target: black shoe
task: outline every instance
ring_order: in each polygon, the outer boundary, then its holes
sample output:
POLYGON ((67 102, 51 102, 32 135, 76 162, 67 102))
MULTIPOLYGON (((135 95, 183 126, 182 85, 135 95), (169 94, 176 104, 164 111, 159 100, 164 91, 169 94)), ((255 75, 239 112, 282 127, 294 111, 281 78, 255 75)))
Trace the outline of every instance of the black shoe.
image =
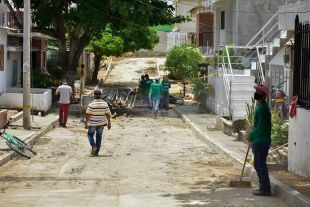
POLYGON ((92 147, 91 151, 91 155, 94 156, 96 156, 97 148, 96 147, 92 147))
POLYGON ((68 127, 66 125, 62 124, 62 127, 64 128, 68 127))
POLYGON ((271 191, 270 190, 266 190, 256 189, 257 190, 253 190, 252 193, 253 195, 258 196, 271 196, 271 191))
POLYGON ((62 127, 63 125, 60 121, 58 127, 62 127))

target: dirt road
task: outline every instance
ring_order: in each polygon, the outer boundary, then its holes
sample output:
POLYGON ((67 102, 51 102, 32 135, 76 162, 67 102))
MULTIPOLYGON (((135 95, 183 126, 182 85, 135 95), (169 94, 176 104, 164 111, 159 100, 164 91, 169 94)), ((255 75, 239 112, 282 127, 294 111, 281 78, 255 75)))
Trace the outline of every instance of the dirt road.
POLYGON ((91 157, 86 132, 79 121, 80 115, 71 115, 67 128, 57 128, 40 138, 34 148, 39 154, 30 160, 17 158, 0 168, 0 206, 47 207, 56 207, 60 206, 71 207, 98 207, 168 207, 239 206, 276 206, 287 207, 285 203, 274 197, 256 197, 252 196, 249 189, 235 189, 227 188, 227 181, 239 173, 239 168, 234 167, 229 157, 199 141, 190 129, 170 110, 168 117, 161 117, 155 121, 147 110, 140 109, 127 116, 118 117, 112 124, 112 129, 105 132, 103 147, 99 157, 91 157))

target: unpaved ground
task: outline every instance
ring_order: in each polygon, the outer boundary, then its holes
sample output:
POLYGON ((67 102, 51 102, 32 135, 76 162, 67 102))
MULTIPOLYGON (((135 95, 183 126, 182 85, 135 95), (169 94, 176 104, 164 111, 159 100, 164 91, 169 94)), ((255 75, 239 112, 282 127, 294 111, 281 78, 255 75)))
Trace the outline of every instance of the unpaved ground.
MULTIPOLYGON (((113 63, 113 69, 110 74, 106 82, 108 84, 112 84, 110 83, 129 86, 137 86, 140 76, 148 73, 152 79, 156 76, 156 61, 158 65, 160 65, 164 64, 165 59, 156 57, 157 58, 132 58, 126 59, 119 61, 113 63)), ((162 74, 163 72, 164 71, 159 72, 162 74)))
POLYGON ((274 171, 270 173, 276 178, 288 185, 294 189, 307 196, 310 197, 310 180, 308 179, 303 178, 293 174, 293 173, 285 171, 274 171))
MULTIPOLYGON (((38 140, 34 148, 39 154, 30 160, 18 158, 8 163, 0 168, 0 206, 45 207, 56 207, 60 206, 71 207, 87 206, 94 207, 168 207, 239 206, 255 206, 284 207, 288 206, 280 200, 274 197, 265 198, 252 196, 249 189, 237 189, 227 188, 227 182, 239 174, 240 166, 234 167, 230 159, 211 147, 199 141, 190 129, 171 111, 168 116, 154 120, 149 111, 141 109, 128 117, 124 116, 114 120, 111 131, 106 131, 102 151, 100 157, 91 157, 89 145, 86 136, 86 130, 82 128, 79 113, 73 111, 67 128, 56 128, 38 140)), ((117 81, 122 83, 131 82, 140 76, 140 72, 131 72, 132 68, 137 64, 135 59, 126 60, 131 66, 124 65, 115 71, 113 85, 117 81)), ((143 72, 144 67, 140 66, 133 69, 143 72)), ((138 59, 146 65, 149 60, 138 59)))
POLYGON ((112 130, 106 132, 103 148, 100 157, 90 157, 89 152, 90 148, 85 136, 86 132, 79 123, 79 117, 71 117, 68 128, 56 128, 40 139, 34 147, 39 154, 30 160, 16 159, 1 167, 0 178, 0 206, 21 206, 25 207, 60 206, 76 206, 141 207, 182 206, 186 207, 209 206, 263 206, 268 203, 272 206, 279 205, 286 207, 284 203, 275 198, 263 198, 251 196, 250 189, 232 189, 226 188, 227 181, 232 178, 232 174, 238 174, 238 169, 233 167, 229 159, 213 149, 197 140, 189 129, 171 111, 168 117, 164 117, 154 120, 147 111, 141 111, 130 117, 121 117, 114 121, 112 130))

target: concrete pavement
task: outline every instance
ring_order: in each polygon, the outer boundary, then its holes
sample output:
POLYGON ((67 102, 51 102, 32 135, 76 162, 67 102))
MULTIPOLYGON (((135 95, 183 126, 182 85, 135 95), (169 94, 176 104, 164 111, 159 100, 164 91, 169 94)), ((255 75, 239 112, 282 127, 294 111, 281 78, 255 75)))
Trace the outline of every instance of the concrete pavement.
MULTIPOLYGON (((17 137, 29 144, 31 147, 33 144, 38 138, 46 133, 53 128, 58 124, 58 116, 54 114, 47 114, 49 115, 43 117, 41 116, 32 116, 32 125, 33 129, 31 130, 24 130, 22 127, 22 119, 19 119, 11 123, 9 128, 7 131, 8 133, 17 137)), ((17 155, 13 150, 9 149, 7 145, 6 146, 5 141, 2 137, 0 140, 0 166, 4 165, 6 163, 11 160, 17 155)))
MULTIPOLYGON (((199 138, 204 142, 211 144, 228 155, 232 158, 238 163, 242 164, 243 162, 247 147, 247 144, 241 141, 237 141, 234 137, 228 136, 221 131, 217 130, 213 131, 207 128, 214 128, 216 121, 216 115, 209 114, 205 113, 197 113, 197 106, 194 104, 184 104, 186 105, 177 106, 175 109, 176 113, 180 116, 187 125, 191 127, 199 138)), ((272 188, 274 195, 280 197, 288 203, 294 206, 303 207, 310 207, 310 198, 302 194, 280 181, 271 176, 270 177, 272 188)), ((246 164, 246 170, 248 174, 253 180, 257 180, 256 173, 252 165, 246 164)))

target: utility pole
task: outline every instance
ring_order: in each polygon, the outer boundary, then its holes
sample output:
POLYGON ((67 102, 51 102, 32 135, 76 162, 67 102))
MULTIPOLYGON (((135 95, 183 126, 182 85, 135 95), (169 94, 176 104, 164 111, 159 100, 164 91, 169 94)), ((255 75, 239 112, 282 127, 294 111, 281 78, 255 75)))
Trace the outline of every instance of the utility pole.
POLYGON ((30 0, 24 0, 24 8, 23 29, 23 128, 28 130, 31 129, 31 108, 32 108, 30 100, 30 77, 31 79, 30 72, 30 37, 31 19, 30 0))

